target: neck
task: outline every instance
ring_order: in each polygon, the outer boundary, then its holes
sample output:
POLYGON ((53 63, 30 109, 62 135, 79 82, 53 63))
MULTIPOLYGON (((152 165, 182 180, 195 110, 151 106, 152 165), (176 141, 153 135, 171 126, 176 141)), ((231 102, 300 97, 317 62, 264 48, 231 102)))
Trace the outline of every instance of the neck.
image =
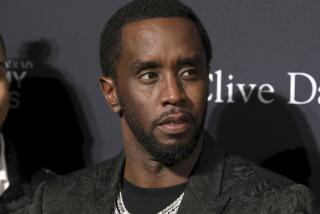
POLYGON ((126 159, 124 171, 124 177, 130 182, 137 186, 145 188, 156 188, 167 187, 176 185, 187 182, 190 174, 194 166, 197 161, 201 151, 202 145, 202 141, 199 141, 190 156, 186 159, 175 165, 171 167, 168 167, 154 160, 152 156, 144 149, 142 145, 138 142, 127 141, 124 135, 124 148, 126 159))

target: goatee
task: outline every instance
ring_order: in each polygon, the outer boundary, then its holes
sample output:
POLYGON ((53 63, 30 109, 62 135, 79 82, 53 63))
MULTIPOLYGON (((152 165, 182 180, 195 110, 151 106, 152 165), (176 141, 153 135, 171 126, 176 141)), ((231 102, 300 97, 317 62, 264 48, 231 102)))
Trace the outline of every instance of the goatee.
POLYGON ((192 114, 183 110, 178 108, 172 109, 164 113, 155 121, 152 124, 148 129, 149 130, 144 130, 140 122, 134 113, 129 110, 122 102, 121 104, 122 113, 130 129, 139 143, 144 147, 155 160, 168 167, 171 167, 175 165, 189 157, 197 144, 198 139, 201 132, 201 128, 196 124, 196 120, 192 114), (192 133, 174 135, 175 141, 180 143, 171 144, 167 145, 159 142, 152 132, 156 126, 155 124, 164 117, 171 114, 178 111, 185 115, 189 118, 189 122, 192 129, 192 133))

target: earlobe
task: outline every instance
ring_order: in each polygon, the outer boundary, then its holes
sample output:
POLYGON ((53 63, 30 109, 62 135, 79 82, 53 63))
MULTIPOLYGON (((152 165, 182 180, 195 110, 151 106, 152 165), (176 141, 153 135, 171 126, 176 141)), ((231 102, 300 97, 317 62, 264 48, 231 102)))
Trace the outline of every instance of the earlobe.
POLYGON ((112 78, 103 76, 99 78, 100 82, 100 86, 104 96, 106 100, 112 111, 117 112, 121 111, 120 110, 120 104, 118 98, 115 82, 112 78))

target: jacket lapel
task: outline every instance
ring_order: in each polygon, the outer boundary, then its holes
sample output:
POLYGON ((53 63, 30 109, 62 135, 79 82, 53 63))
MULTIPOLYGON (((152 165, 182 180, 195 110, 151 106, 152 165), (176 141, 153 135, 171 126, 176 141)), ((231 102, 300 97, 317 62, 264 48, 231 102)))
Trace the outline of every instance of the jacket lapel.
POLYGON ((9 142, 10 141, 6 141, 5 148, 5 155, 7 172, 10 185, 9 187, 4 193, 2 197, 3 198, 8 200, 12 200, 22 196, 23 194, 23 190, 21 182, 21 177, 18 171, 18 164, 16 155, 12 146, 9 142))
POLYGON ((2 207, 3 206, 4 206, 9 210, 16 210, 24 206, 29 203, 30 203, 31 197, 31 191, 24 178, 19 171, 18 159, 17 158, 15 150, 12 144, 6 138, 5 143, 5 154, 8 177, 10 184, 9 188, 5 191, 1 198, 2 207))
POLYGON ((96 197, 95 199, 97 214, 113 213, 114 205, 118 192, 120 183, 122 177, 124 164, 124 160, 125 160, 123 152, 122 152, 115 158, 114 158, 111 164, 111 168, 104 170, 103 171, 98 182, 97 181, 96 192, 96 197))
POLYGON ((221 194, 222 178, 224 166, 224 158, 222 154, 215 148, 213 139, 206 133, 204 133, 203 140, 203 145, 202 152, 198 161, 191 175, 190 180, 185 191, 185 194, 180 207, 177 214, 199 213, 203 214, 207 213, 214 214, 219 214, 223 212, 231 198, 228 196, 223 197, 221 194))
MULTIPOLYGON (((230 200, 230 196, 225 196, 221 195, 222 181, 224 166, 224 157, 217 149, 212 138, 208 134, 204 133, 203 138, 203 148, 199 159, 192 173, 179 209, 177 214, 191 214, 195 213, 204 214, 222 214, 230 200)), ((111 167, 102 171, 97 185, 95 202, 97 210, 96 214, 109 213, 113 213, 114 205, 118 192, 120 183, 123 174, 123 170, 125 159, 124 154, 122 151, 117 157, 112 160, 111 167)))

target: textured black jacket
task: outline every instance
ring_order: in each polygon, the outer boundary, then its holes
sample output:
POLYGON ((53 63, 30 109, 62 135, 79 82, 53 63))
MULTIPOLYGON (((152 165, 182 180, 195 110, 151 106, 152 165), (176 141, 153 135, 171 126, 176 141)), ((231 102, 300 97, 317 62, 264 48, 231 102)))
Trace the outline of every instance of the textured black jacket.
POLYGON ((0 214, 4 214, 22 211, 27 205, 31 203, 31 188, 23 175, 20 170, 16 153, 14 148, 11 142, 6 139, 5 142, 5 156, 7 168, 8 178, 10 183, 9 187, 0 198, 0 214))
MULTIPOLYGON (((319 203, 315 201, 314 197, 310 190, 304 186, 295 183, 283 177, 262 168, 252 163, 237 156, 223 155, 217 151, 210 136, 205 135, 203 149, 199 159, 192 173, 179 209, 177 214, 218 214, 222 213, 227 214, 264 214, 268 213, 276 214, 299 213, 319 213, 319 203)), ((115 158, 93 167, 42 184, 35 195, 34 200, 30 208, 31 214, 100 214, 113 213, 114 203, 116 199, 120 180, 121 180, 124 162, 124 154, 122 153, 115 158)))

